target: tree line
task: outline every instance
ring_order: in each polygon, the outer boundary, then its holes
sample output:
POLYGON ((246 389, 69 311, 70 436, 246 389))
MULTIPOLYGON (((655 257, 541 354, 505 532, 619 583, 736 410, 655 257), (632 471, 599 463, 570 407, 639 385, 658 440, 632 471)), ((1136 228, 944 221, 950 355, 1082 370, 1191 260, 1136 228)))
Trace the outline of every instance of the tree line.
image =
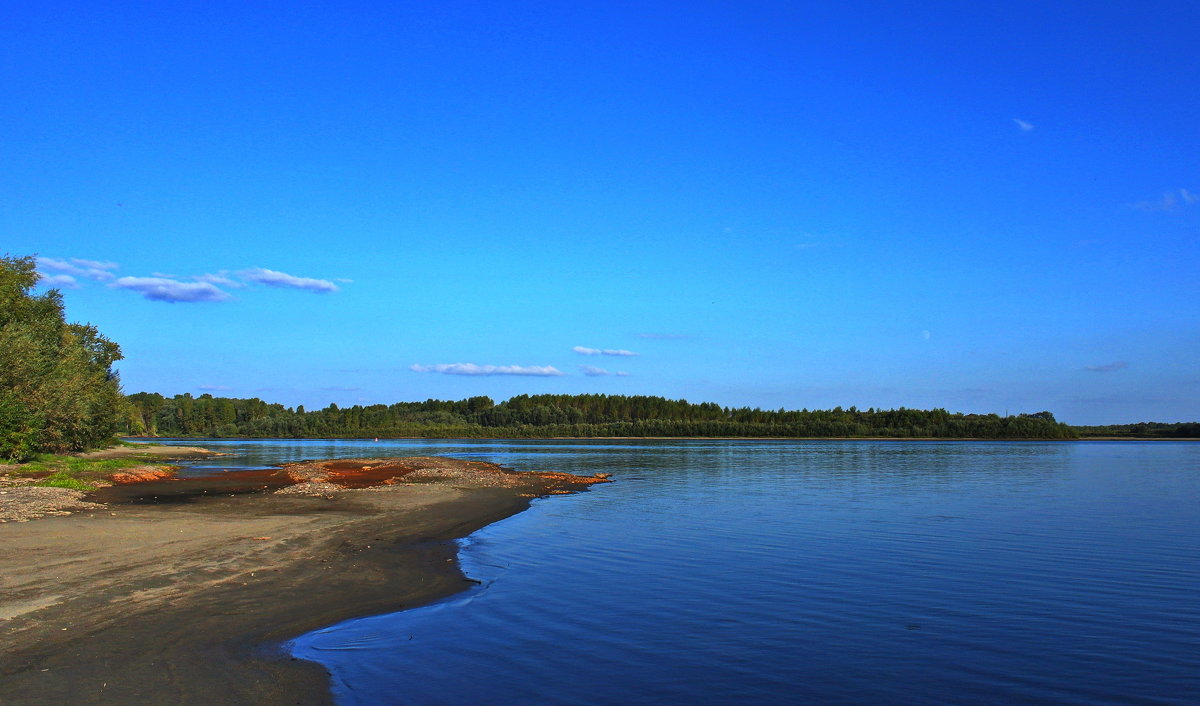
POLYGON ((648 396, 587 394, 575 395, 519 395, 498 404, 484 395, 457 401, 432 400, 346 407, 333 404, 318 410, 288 407, 256 398, 243 399, 184 394, 171 397, 143 392, 128 396, 123 432, 135 436, 246 437, 264 438, 409 437, 453 438, 628 437, 851 437, 1023 439, 1073 439, 1077 433, 1048 412, 1008 416, 953 413, 944 410, 889 409, 769 410, 745 407, 735 408, 648 396))
POLYGON ((1200 438, 1200 422, 1163 423, 1159 422, 1143 422, 1132 424, 1085 426, 1078 426, 1074 427, 1078 434, 1083 438, 1092 437, 1147 438, 1200 438))

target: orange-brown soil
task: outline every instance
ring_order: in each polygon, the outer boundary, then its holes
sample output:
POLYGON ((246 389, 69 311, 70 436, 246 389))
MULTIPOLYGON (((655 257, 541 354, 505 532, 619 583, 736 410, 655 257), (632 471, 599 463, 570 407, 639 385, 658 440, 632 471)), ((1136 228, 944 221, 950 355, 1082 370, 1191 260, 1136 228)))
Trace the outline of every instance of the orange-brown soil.
POLYGON ((124 484, 145 482, 159 480, 172 477, 175 473, 176 467, 150 466, 126 469, 108 476, 109 480, 117 484, 124 484))
POLYGON ((275 468, 220 472, 198 477, 176 475, 176 467, 140 467, 112 474, 114 486, 101 488, 85 496, 88 501, 107 503, 149 503, 156 504, 189 502, 198 498, 271 492, 288 495, 314 495, 328 498, 343 491, 432 483, 447 484, 462 488, 494 487, 519 490, 522 497, 567 494, 597 483, 609 482, 605 473, 587 477, 555 472, 516 472, 490 463, 437 457, 339 459, 295 462, 275 468))
POLYGON ((415 483, 439 481, 453 481, 471 486, 500 487, 512 488, 527 485, 534 480, 547 494, 560 490, 571 490, 597 483, 607 482, 607 475, 603 474, 587 477, 551 472, 517 472, 486 462, 461 460, 438 457, 405 457, 401 458, 364 458, 298 462, 284 465, 281 471, 295 483, 329 483, 342 488, 364 488, 401 483, 415 483))

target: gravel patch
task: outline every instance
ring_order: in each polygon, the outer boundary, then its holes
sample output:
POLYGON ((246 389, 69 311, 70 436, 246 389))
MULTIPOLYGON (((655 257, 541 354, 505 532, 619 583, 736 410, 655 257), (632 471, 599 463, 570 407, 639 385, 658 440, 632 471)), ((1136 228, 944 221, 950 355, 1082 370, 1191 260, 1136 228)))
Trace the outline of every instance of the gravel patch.
POLYGON ((288 486, 273 492, 277 495, 303 495, 324 497, 331 500, 335 495, 344 491, 342 487, 331 483, 320 481, 307 481, 288 486))
POLYGON ((105 505, 81 500, 85 492, 77 490, 64 488, 34 486, 0 487, 0 522, 22 522, 46 516, 69 515, 74 511, 104 509, 105 505))

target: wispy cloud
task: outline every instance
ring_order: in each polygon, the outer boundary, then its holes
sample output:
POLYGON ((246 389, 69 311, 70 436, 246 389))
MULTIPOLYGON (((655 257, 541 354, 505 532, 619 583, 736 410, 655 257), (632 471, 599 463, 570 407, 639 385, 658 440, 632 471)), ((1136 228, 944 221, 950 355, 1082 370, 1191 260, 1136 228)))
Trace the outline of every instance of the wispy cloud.
POLYGON ((1024 132, 1029 132, 1034 130, 1035 126, 1031 123, 1027 121, 1017 118, 1013 118, 1013 122, 1017 125, 1020 130, 1024 132))
POLYGON ((575 346, 571 350, 579 354, 592 356, 599 355, 623 357, 631 357, 638 356, 638 353, 622 349, 599 349, 581 346, 575 346))
POLYGON ((205 282, 181 282, 173 279, 158 277, 122 277, 111 283, 109 287, 131 290, 141 293, 145 299, 157 301, 194 303, 201 302, 218 302, 228 300, 231 296, 212 284, 205 282))
POLYGON ((116 269, 120 266, 117 263, 109 261, 101 261, 78 258, 71 258, 71 262, 76 265, 90 269, 103 270, 111 270, 116 269))
POLYGON ((515 366, 478 365, 471 363, 454 363, 450 364, 422 365, 417 363, 409 367, 411 371, 418 372, 432 372, 454 375, 489 376, 494 375, 529 376, 561 376, 565 374, 552 366, 515 366))
MULTIPOLYGON (((151 276, 131 276, 117 278, 112 271, 120 267, 116 262, 78 258, 62 258, 39 256, 37 260, 41 284, 76 289, 81 285, 81 279, 109 283, 109 287, 139 292, 149 300, 172 302, 221 302, 232 298, 224 289, 243 289, 250 283, 273 287, 297 289, 319 293, 338 292, 340 287, 331 280, 295 276, 284 272, 258 267, 236 271, 226 270, 187 276, 154 271, 151 276)), ((335 278, 339 282, 352 282, 344 278, 335 278)))
POLYGON ((38 283, 46 286, 57 287, 65 287, 71 289, 75 289, 79 288, 79 284, 73 276, 65 274, 49 275, 38 272, 39 279, 38 283))
POLYGON ((339 291, 338 285, 328 280, 294 276, 283 272, 262 268, 250 268, 236 273, 242 279, 252 282, 274 287, 300 289, 318 293, 329 293, 339 291))
POLYGON ((1200 203, 1200 195, 1183 188, 1164 193, 1159 199, 1142 201, 1131 204, 1133 208, 1144 211, 1159 212, 1173 211, 1200 203))
POLYGON ((618 371, 614 374, 618 377, 626 377, 630 375, 631 374, 625 371, 618 371))
POLYGON ((233 388, 229 386, 221 385, 206 384, 204 385, 199 385, 196 389, 204 391, 231 391, 233 388))
POLYGON ((691 336, 683 334, 657 333, 640 333, 635 335, 637 338, 654 340, 683 340, 691 338, 691 336))
POLYGON ((116 263, 75 258, 65 259, 40 256, 37 259, 39 269, 68 274, 77 277, 81 277, 97 281, 108 281, 113 279, 115 275, 109 271, 118 267, 116 263))
POLYGON ((243 288, 247 286, 242 282, 232 279, 229 275, 228 271, 222 270, 215 273, 209 273, 192 276, 191 279, 198 282, 205 282, 216 285, 225 286, 232 288, 243 288))
POLYGON ((1128 368, 1128 363, 1125 361, 1117 361, 1111 363, 1099 365, 1084 366, 1084 370, 1092 372, 1104 373, 1117 371, 1128 368))
POLYGON ((593 366, 585 365, 579 365, 578 367, 583 374, 587 376, 604 376, 611 375, 609 371, 605 369, 593 366))
POLYGON ((323 391, 346 392, 353 391, 359 391, 363 388, 359 387, 339 386, 329 386, 320 388, 323 391))

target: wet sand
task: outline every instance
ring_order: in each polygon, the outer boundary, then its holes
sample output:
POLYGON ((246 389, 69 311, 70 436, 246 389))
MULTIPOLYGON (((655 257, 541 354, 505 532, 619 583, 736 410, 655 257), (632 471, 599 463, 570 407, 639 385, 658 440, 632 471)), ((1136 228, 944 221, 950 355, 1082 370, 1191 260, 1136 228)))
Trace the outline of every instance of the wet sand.
MULTIPOLYGON (((0 704, 104 703, 121 704, 330 704, 327 672, 319 665, 292 659, 279 649, 279 642, 349 618, 403 609, 435 601, 473 585, 459 571, 453 540, 526 508, 532 497, 581 489, 597 480, 554 474, 513 474, 485 463, 413 458, 388 482, 371 488, 345 489, 337 476, 353 485, 354 467, 305 463, 284 471, 296 485, 230 494, 171 490, 171 479, 114 487, 100 501, 109 503, 105 508, 0 527, 0 704)), ((360 462, 369 474, 381 459, 360 462)))

